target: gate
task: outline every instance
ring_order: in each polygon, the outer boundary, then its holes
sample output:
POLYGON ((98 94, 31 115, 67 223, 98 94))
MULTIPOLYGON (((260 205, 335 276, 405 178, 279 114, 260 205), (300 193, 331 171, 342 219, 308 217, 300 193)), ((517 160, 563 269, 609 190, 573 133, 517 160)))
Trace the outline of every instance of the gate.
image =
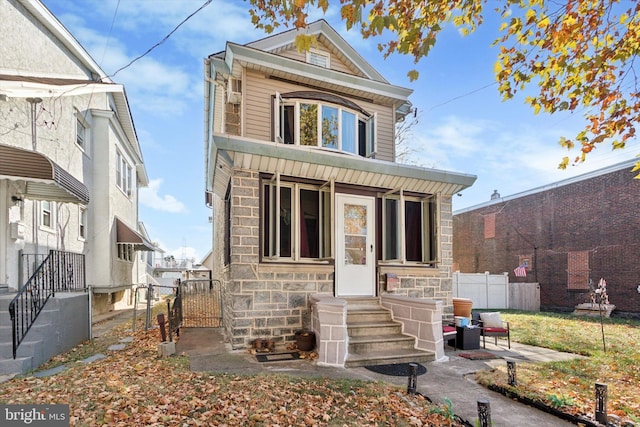
POLYGON ((221 281, 207 278, 206 279, 190 279, 182 281, 179 283, 182 302, 182 327, 222 327, 222 312, 221 281))

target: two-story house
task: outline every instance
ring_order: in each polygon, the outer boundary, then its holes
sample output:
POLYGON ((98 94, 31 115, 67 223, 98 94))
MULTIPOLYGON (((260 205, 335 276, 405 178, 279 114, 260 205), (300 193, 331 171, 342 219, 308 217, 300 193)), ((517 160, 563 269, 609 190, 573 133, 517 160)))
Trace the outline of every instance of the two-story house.
MULTIPOLYGON (((148 180, 124 88, 111 80, 63 25, 38 0, 10 0, 0 2, 0 13, 3 23, 0 27, 0 284, 10 296, 3 296, 3 301, 21 293, 36 294, 29 286, 74 290, 93 289, 93 314, 131 305, 131 290, 145 268, 136 251, 152 250, 153 246, 138 230, 138 188, 147 185, 148 180)), ((2 327, 8 327, 7 308, 5 303, 2 307, 2 327)), ((65 316, 76 324, 85 324, 81 316, 65 316)), ((71 325, 54 325, 58 331, 71 325)))
MULTIPOLYGON (((355 353, 374 353, 373 346, 356 348, 357 336, 382 333, 376 326, 403 321, 405 334, 411 335, 410 347, 434 350, 441 342, 440 313, 451 308, 451 279, 452 249, 451 196, 474 183, 475 176, 395 163, 395 125, 411 112, 410 89, 390 84, 323 19, 309 25, 304 32, 315 37, 317 42, 307 53, 295 48, 296 31, 291 30, 243 45, 228 41, 225 50, 207 57, 205 67, 205 131, 207 203, 213 208, 213 277, 223 282, 224 328, 234 348, 249 346, 254 338, 269 336, 277 342, 292 341, 296 330, 310 327, 316 332, 321 364, 355 365, 355 353), (347 325, 347 318, 356 319, 352 311, 382 308, 394 319, 374 321, 369 334, 347 325), (411 310, 421 319, 400 320, 411 310)), ((386 337, 389 344, 401 334, 386 337)))

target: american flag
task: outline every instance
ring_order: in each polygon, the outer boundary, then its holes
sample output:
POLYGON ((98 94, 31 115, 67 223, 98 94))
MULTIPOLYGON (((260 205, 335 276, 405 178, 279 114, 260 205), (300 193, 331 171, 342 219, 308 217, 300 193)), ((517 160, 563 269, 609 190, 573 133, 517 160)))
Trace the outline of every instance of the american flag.
POLYGON ((524 264, 522 264, 520 265, 514 269, 514 273, 516 277, 525 277, 527 276, 526 267, 524 264))

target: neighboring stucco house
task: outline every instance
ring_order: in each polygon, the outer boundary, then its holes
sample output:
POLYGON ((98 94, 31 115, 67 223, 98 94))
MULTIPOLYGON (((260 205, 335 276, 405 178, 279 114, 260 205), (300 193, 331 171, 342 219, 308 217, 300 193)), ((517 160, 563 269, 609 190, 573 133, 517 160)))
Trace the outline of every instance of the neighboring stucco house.
POLYGON ((154 248, 138 230, 138 188, 147 185, 148 180, 124 88, 112 82, 77 41, 38 0, 9 0, 0 3, 0 105, 0 284, 12 294, 21 289, 51 252, 80 255, 73 264, 51 266, 56 281, 72 277, 79 287, 92 286, 94 315, 130 305, 132 301, 131 288, 140 279, 139 269, 146 269, 135 252, 154 248))
MULTIPOLYGON (((348 361, 350 351, 346 321, 348 305, 381 304, 392 310, 388 297, 407 305, 429 303, 436 317, 451 306, 451 196, 474 183, 474 176, 395 163, 395 125, 413 111, 409 98, 412 90, 391 84, 374 69, 324 19, 310 24, 304 31, 316 37, 317 43, 309 52, 299 52, 294 45, 296 31, 288 31, 243 45, 228 42, 224 51, 210 55, 205 62, 205 130, 207 203, 213 208, 213 278, 223 281, 224 327, 234 348, 247 347, 255 338, 268 336, 279 342, 293 341, 295 330, 311 327, 316 333, 321 363, 341 365, 348 361), (329 311, 331 319, 322 319, 329 311)), ((422 337, 432 345, 441 342, 438 319, 428 326, 434 330, 422 337)), ((414 330, 409 334, 421 340, 421 334, 414 330)))
POLYGON ((640 216, 637 211, 640 198, 640 181, 633 178, 635 173, 630 172, 636 161, 632 159, 612 166, 506 197, 495 196, 488 202, 454 212, 454 263, 462 273, 496 273, 509 272, 509 282, 538 282, 540 287, 540 305, 542 310, 572 311, 576 305, 589 301, 589 279, 596 285, 601 277, 606 280, 610 303, 616 305, 616 315, 640 316, 640 216), (514 269, 521 265, 526 268, 526 276, 516 277, 514 269))

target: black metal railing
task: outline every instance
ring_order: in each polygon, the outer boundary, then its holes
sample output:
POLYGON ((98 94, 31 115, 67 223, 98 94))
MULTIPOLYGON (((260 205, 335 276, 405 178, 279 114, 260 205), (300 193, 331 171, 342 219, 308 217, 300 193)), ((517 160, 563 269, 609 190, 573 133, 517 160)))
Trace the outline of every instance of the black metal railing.
POLYGON ((18 347, 27 334, 50 297, 54 297, 56 292, 69 291, 86 291, 84 255, 54 250, 50 250, 49 254, 35 270, 26 283, 18 292, 15 298, 10 302, 9 309, 12 325, 13 351, 13 357, 15 360, 18 347))
POLYGON ((181 292, 179 286, 176 290, 176 296, 173 301, 172 305, 170 299, 167 300, 168 313, 169 321, 169 341, 172 341, 172 335, 175 331, 177 337, 179 334, 179 330, 182 324, 182 297, 181 292))

